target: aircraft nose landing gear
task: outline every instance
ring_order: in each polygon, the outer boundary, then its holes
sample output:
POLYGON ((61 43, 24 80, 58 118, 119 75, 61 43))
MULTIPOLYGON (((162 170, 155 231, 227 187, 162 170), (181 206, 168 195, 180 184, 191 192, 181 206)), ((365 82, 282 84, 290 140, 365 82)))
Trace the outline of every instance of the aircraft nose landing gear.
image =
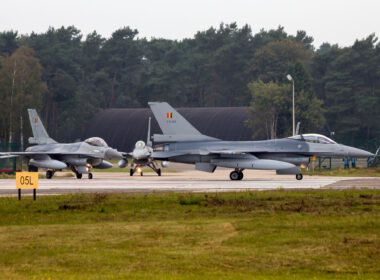
POLYGON ((296 179, 298 180, 302 180, 303 179, 303 175, 301 174, 296 174, 296 179))

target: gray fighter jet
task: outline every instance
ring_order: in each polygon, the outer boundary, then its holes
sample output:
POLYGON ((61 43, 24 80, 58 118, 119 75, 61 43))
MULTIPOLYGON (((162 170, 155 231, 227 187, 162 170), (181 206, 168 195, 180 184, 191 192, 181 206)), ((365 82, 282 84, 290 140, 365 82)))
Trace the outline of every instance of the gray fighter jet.
POLYGON ((230 180, 242 180, 244 169, 276 170, 277 174, 295 174, 297 180, 301 180, 303 176, 300 170, 308 165, 312 156, 347 157, 366 158, 374 155, 364 150, 339 144, 325 136, 317 134, 303 134, 281 139, 258 141, 225 141, 202 134, 166 102, 150 102, 149 105, 163 133, 153 135, 154 143, 160 143, 152 154, 152 158, 176 162, 195 164, 197 170, 213 173, 218 166, 235 169, 230 174, 230 180))
MULTIPOLYGON (((130 176, 133 176, 136 172, 143 176, 143 172, 142 167, 146 166, 150 167, 158 176, 161 176, 161 170, 156 163, 152 157, 153 150, 152 145, 150 138, 150 134, 151 118, 149 118, 148 129, 147 139, 146 144, 144 141, 140 140, 136 142, 134 150, 130 153, 125 153, 123 158, 118 163, 119 168, 125 168, 128 164, 128 158, 132 159, 130 171, 130 176)), ((165 167, 165 162, 161 162, 162 166, 165 167)))
POLYGON ((83 142, 61 144, 49 137, 35 109, 28 109, 28 112, 33 134, 28 140, 30 144, 36 144, 29 147, 23 152, 18 152, 0 153, 0 158, 7 158, 19 156, 23 156, 29 158, 29 171, 38 171, 38 167, 46 170, 46 178, 50 179, 57 170, 61 170, 65 168, 69 168, 75 173, 77 178, 81 179, 83 174, 88 174, 88 178, 92 179, 91 169, 94 168, 102 169, 111 168, 112 164, 103 159, 119 159, 123 157, 123 154, 114 149, 110 148, 103 139, 96 137, 89 138, 83 142))

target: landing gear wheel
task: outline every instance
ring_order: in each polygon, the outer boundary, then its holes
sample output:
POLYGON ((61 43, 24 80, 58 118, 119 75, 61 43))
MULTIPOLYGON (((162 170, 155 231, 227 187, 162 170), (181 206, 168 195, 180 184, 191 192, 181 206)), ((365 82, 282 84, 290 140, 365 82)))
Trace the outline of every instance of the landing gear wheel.
POLYGON ((77 172, 76 174, 76 178, 79 179, 83 178, 82 177, 82 174, 77 172))
POLYGON ((160 176, 161 176, 161 171, 160 167, 157 171, 157 175, 160 176))
POLYGON ((244 172, 238 172, 239 174, 238 180, 242 180, 244 176, 243 173, 244 172))
POLYGON ((88 173, 88 179, 93 179, 93 174, 92 173, 88 173))
POLYGON ((141 170, 140 176, 143 176, 143 172, 141 170))
POLYGON ((49 170, 47 171, 46 172, 46 177, 47 179, 51 179, 52 178, 54 173, 52 172, 54 171, 49 170))
POLYGON ((133 176, 134 172, 134 170, 132 169, 130 169, 130 176, 133 176))
POLYGON ((230 179, 233 180, 239 180, 240 177, 239 172, 235 171, 232 171, 230 174, 230 179))
POLYGON ((296 174, 296 179, 298 180, 302 180, 303 179, 303 175, 301 174, 296 174))

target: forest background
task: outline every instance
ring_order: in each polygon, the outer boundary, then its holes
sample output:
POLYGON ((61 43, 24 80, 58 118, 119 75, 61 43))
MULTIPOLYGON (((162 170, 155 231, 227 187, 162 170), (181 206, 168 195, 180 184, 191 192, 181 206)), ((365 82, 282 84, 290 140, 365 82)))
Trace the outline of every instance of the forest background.
POLYGON ((290 136, 292 132, 292 82, 285 77, 290 74, 295 82, 296 121, 300 121, 302 132, 320 132, 341 142, 372 150, 380 144, 380 44, 375 34, 356 40, 352 46, 344 47, 324 43, 317 50, 313 43, 313 38, 304 31, 299 31, 294 35, 287 34, 282 26, 274 30, 262 30, 254 35, 249 25, 238 27, 236 23, 222 24, 218 27, 197 32, 194 37, 179 41, 159 38, 139 38, 137 30, 127 27, 116 30, 110 38, 104 38, 95 31, 84 37, 76 27, 49 28, 45 33, 20 34, 16 31, 5 31, 0 33, 0 142, 19 142, 21 133, 26 136, 31 135, 26 108, 37 108, 51 137, 61 142, 70 142, 82 136, 89 121, 99 111, 110 108, 147 107, 147 101, 166 101, 175 107, 249 106, 250 118, 245 124, 252 127, 254 132, 253 139, 267 139, 290 136))

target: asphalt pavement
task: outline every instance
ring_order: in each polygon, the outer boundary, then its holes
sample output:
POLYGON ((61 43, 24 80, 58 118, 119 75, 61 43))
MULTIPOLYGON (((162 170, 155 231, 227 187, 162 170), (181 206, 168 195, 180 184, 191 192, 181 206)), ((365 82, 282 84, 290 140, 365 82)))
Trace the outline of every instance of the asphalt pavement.
MULTIPOLYGON (((324 189, 373 188, 380 189, 380 178, 359 178, 337 177, 313 176, 304 176, 303 180, 297 181, 293 175, 280 176, 271 171, 246 170, 244 174, 244 179, 240 181, 231 181, 229 178, 229 171, 225 170, 219 170, 212 174, 191 170, 186 170, 174 173, 165 173, 160 177, 151 172, 147 172, 142 176, 137 175, 130 177, 129 172, 115 173, 108 173, 98 172, 94 173, 94 179, 90 180, 85 176, 79 180, 74 177, 69 178, 65 177, 56 176, 51 179, 39 179, 39 183, 38 194, 48 194, 108 192, 129 193, 170 192, 207 192, 230 191, 259 190, 273 190, 278 189, 293 190, 316 189, 324 189)), ((17 194, 15 183, 15 179, 0 179, 0 195, 8 196, 17 194)), ((31 194, 32 190, 23 190, 23 194, 31 194)))

